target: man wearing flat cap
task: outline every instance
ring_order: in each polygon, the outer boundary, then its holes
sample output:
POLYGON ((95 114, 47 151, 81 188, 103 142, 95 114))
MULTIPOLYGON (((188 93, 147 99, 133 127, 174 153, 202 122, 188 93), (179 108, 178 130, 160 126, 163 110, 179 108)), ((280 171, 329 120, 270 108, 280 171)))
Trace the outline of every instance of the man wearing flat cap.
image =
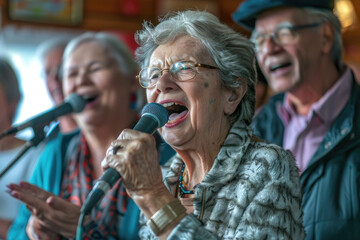
POLYGON ((275 143, 289 150, 294 154, 301 178, 303 193, 302 205, 303 209, 303 222, 306 233, 306 239, 360 239, 360 88, 351 69, 343 63, 342 54, 341 25, 337 17, 333 14, 330 0, 247 0, 241 4, 233 15, 233 20, 252 31, 251 39, 255 47, 259 64, 271 87, 276 92, 283 92, 272 97, 257 116, 253 124, 255 134, 270 142, 275 143))

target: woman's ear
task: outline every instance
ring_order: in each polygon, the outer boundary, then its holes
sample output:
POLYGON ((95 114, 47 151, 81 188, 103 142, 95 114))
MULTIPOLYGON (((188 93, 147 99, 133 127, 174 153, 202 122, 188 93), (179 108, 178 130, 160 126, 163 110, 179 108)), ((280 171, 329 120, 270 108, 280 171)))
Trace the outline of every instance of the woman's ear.
POLYGON ((247 90, 247 88, 246 81, 242 80, 241 81, 242 85, 235 89, 227 90, 225 102, 226 101, 225 105, 224 110, 225 115, 230 115, 235 112, 236 109, 245 94, 247 90))

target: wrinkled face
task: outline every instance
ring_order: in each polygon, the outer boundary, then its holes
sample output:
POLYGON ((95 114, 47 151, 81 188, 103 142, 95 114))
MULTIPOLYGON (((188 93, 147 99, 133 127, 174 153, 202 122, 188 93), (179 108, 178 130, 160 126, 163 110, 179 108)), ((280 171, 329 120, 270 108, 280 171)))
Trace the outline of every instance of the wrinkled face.
MULTIPOLYGON (((322 44, 320 34, 322 27, 321 26, 310 28, 306 28, 295 30, 296 40, 290 44, 286 44, 282 46, 278 44, 270 37, 266 39, 261 50, 257 50, 257 58, 260 66, 268 81, 270 86, 275 92, 290 91, 295 90, 305 84, 311 84, 312 81, 316 81, 316 74, 318 65, 320 61, 322 44)), ((305 18, 306 14, 303 10, 294 8, 278 8, 264 12, 258 16, 256 26, 253 33, 262 34, 270 34, 283 25, 289 25, 296 26, 310 24, 319 21, 305 18)))
POLYGON ((62 83, 58 73, 61 65, 63 52, 64 48, 56 48, 58 49, 54 49, 47 53, 43 60, 44 70, 43 69, 45 78, 48 91, 52 99, 56 105, 61 104, 64 100, 64 98, 62 88, 62 83))
MULTIPOLYGON (((148 102, 156 102, 165 106, 169 113, 169 121, 160 131, 165 141, 177 149, 196 148, 200 143, 209 142, 214 145, 227 134, 226 129, 229 125, 227 118, 224 113, 227 111, 227 106, 226 98, 229 97, 230 91, 225 89, 222 85, 218 75, 218 70, 200 67, 196 67, 197 75, 192 79, 184 81, 179 81, 173 78, 168 71, 164 71, 162 76, 156 81, 155 85, 147 89, 147 96, 148 102)), ((213 60, 200 42, 188 36, 181 36, 172 41, 158 47, 153 53, 150 60, 150 67, 154 67, 162 69, 171 67, 174 63, 186 61, 216 66, 213 60)))
POLYGON ((134 78, 123 74, 118 63, 111 56, 109 51, 102 45, 95 41, 88 41, 81 44, 70 54, 69 58, 64 61, 64 69, 63 85, 65 97, 72 93, 76 93, 85 97, 88 101, 84 111, 74 116, 79 126, 86 124, 94 125, 105 124, 106 120, 115 118, 115 116, 126 116, 130 107, 130 94, 136 86, 134 78))

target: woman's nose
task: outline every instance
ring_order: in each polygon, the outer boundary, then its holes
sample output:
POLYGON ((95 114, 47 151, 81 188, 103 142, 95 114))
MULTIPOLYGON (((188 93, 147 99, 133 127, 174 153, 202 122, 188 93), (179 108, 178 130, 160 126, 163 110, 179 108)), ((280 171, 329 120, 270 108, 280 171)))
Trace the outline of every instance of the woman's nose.
POLYGON ((168 70, 163 70, 162 72, 162 76, 158 79, 155 86, 156 90, 157 93, 164 92, 162 93, 168 92, 172 90, 174 90, 178 88, 178 86, 176 82, 176 79, 173 78, 171 74, 168 70))
POLYGON ((76 84, 78 85, 82 85, 86 84, 90 81, 89 76, 90 78, 90 74, 85 69, 81 69, 78 74, 76 80, 76 84))

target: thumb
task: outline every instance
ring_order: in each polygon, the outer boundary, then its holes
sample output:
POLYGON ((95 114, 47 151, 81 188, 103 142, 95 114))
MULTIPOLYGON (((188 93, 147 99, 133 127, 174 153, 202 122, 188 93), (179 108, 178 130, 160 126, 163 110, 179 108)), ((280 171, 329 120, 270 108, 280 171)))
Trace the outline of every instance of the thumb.
POLYGON ((46 200, 47 205, 51 207, 52 209, 57 210, 63 210, 65 205, 69 204, 69 202, 59 197, 55 196, 49 196, 46 200))

